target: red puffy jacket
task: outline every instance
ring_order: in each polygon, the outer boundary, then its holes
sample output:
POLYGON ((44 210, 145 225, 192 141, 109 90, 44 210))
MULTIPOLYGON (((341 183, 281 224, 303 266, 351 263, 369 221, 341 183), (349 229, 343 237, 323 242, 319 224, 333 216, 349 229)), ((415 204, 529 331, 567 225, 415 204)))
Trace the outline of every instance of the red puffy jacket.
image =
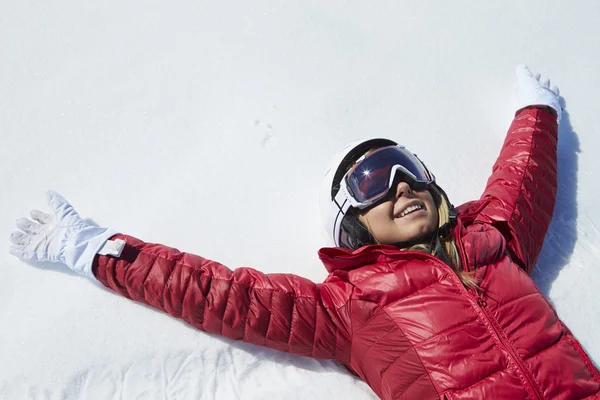
POLYGON ((600 375, 582 348, 528 275, 536 263, 553 212, 557 180, 556 152, 557 128, 555 116, 547 108, 527 108, 517 113, 482 198, 458 208, 458 223, 454 233, 465 268, 476 273, 481 280, 481 291, 466 290, 452 269, 439 259, 421 252, 407 251, 384 245, 367 246, 355 251, 336 248, 323 248, 318 253, 330 274, 324 283, 317 284, 298 276, 287 274, 265 274, 249 268, 231 270, 216 262, 161 245, 145 243, 127 235, 116 235, 128 243, 120 257, 96 256, 93 274, 106 286, 125 296, 158 308, 184 320, 201 330, 304 356, 337 360, 361 377, 382 399, 579 399, 600 398, 600 375))

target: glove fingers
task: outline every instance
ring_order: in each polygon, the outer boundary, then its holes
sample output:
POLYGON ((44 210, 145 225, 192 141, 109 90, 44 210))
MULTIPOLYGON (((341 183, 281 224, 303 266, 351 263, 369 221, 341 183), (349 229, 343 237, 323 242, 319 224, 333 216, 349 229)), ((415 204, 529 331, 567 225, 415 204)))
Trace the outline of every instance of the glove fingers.
POLYGON ((24 245, 30 242, 30 238, 28 235, 24 233, 19 231, 15 231, 10 235, 9 240, 15 245, 24 245))
POLYGON ((12 245, 9 247, 9 251, 12 255, 17 257, 21 259, 24 258, 23 255, 22 246, 12 245))
POLYGON ((16 223, 17 227, 21 230, 27 233, 34 234, 38 233, 42 227, 40 224, 31 221, 25 218, 21 218, 16 221, 16 223))
POLYGON ((527 65, 523 64, 516 66, 516 70, 517 80, 522 81, 530 79, 532 75, 531 71, 527 65))
POLYGON ((550 86, 550 80, 548 78, 541 80, 541 85, 546 88, 549 88, 550 86))
POLYGON ((38 222, 41 224, 46 224, 51 223, 52 219, 51 215, 45 213, 34 209, 35 210, 31 210, 31 216, 33 220, 38 222))
POLYGON ((70 203, 68 203, 66 199, 58 193, 51 190, 48 190, 46 194, 47 201, 52 211, 56 214, 58 218, 62 220, 65 216, 72 216, 80 219, 79 215, 74 209, 70 203))
POLYGON ((18 257, 19 259, 24 260, 36 261, 39 259, 38 258, 35 252, 29 252, 24 250, 23 246, 13 245, 12 244, 9 248, 9 252, 14 256, 18 257))
POLYGON ((56 192, 49 189, 46 193, 46 200, 52 211, 56 213, 63 211, 70 206, 70 205, 63 196, 56 192))

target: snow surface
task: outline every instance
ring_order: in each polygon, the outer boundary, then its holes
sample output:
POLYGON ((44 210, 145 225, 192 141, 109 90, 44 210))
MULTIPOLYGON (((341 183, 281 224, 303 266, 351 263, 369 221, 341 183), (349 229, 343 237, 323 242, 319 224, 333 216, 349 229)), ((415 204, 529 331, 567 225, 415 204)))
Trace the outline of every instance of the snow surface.
MULTIPOLYGON (((356 137, 383 135, 399 140, 425 160, 456 205, 480 196, 514 112, 515 65, 524 62, 549 76, 561 88, 567 111, 560 128, 558 200, 555 215, 534 278, 596 363, 600 363, 599 318, 600 249, 598 180, 600 137, 598 118, 600 5, 597 1, 406 2, 341 0, 315 1, 115 1, 0 1, 0 236, 8 238, 16 219, 34 208, 45 210, 44 193, 49 187, 62 193, 84 217, 150 242, 158 242, 220 261, 232 267, 251 266, 266 272, 294 272, 319 282, 327 276, 315 253, 326 242, 320 223, 318 192, 322 174, 330 156, 356 137)), ((28 265, 9 255, 7 239, 0 243, 0 399, 374 399, 368 387, 331 362, 288 355, 202 333, 165 314, 127 300, 56 265, 28 265)))

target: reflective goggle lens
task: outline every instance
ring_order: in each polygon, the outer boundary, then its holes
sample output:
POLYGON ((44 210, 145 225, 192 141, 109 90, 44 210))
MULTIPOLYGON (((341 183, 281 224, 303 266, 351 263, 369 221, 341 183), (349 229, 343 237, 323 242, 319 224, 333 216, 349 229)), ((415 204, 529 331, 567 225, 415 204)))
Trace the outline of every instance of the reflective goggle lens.
POLYGON ((351 196, 360 204, 368 205, 385 196, 388 192, 397 174, 400 174, 400 178, 415 188, 420 189, 433 182, 434 179, 420 160, 406 149, 399 146, 389 146, 377 150, 369 154, 348 171, 345 178, 351 196))

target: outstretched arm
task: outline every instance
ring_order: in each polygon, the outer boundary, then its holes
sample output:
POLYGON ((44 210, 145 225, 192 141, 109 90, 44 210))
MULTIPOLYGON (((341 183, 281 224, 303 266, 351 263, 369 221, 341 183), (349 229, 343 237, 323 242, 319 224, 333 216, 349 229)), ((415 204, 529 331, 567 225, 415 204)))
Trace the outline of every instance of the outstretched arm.
POLYGON ((265 274, 250 268, 240 268, 231 270, 217 262, 161 245, 146 243, 130 236, 116 235, 113 239, 125 240, 126 244, 120 257, 100 255, 94 260, 93 271, 97 279, 105 285, 126 297, 148 304, 184 320, 201 330, 291 353, 317 358, 335 359, 343 361, 349 361, 349 334, 345 309, 350 296, 348 284, 331 282, 324 284, 316 284, 304 278, 289 274, 265 274))
POLYGON ((517 68, 517 76, 519 80, 521 105, 509 129, 504 143, 482 196, 482 200, 489 200, 489 204, 480 214, 476 221, 491 223, 497 227, 507 238, 509 253, 529 273, 533 270, 542 247, 544 238, 552 218, 557 188, 557 156, 558 123, 562 113, 558 101, 558 89, 549 89, 549 81, 540 82, 539 75, 534 76, 528 68, 522 66, 517 68))
POLYGON ((21 230, 11 234, 11 253, 25 260, 59 262, 80 273, 99 280, 103 284, 126 297, 148 304, 186 321, 201 330, 291 353, 317 358, 335 359, 347 363, 350 357, 350 329, 348 308, 351 289, 349 284, 332 278, 323 284, 316 284, 301 277, 289 274, 265 274, 249 268, 240 268, 232 271, 219 263, 158 244, 152 244, 103 228, 94 227, 83 221, 70 204, 59 193, 47 192, 51 214, 33 210, 31 214, 33 221, 22 218, 16 223, 21 230))

